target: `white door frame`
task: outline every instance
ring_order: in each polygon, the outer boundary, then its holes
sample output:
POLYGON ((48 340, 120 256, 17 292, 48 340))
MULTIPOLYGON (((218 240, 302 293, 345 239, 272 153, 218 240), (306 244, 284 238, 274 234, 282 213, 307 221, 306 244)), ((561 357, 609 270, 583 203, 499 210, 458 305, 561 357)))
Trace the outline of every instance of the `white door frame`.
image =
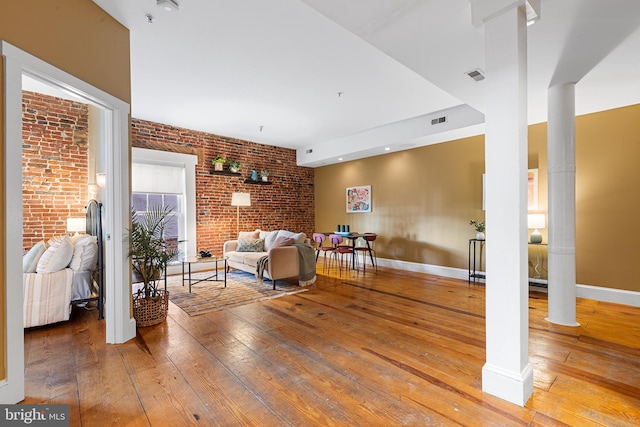
POLYGON ((22 75, 26 74, 58 89, 83 102, 97 106, 103 111, 104 128, 98 149, 101 154, 107 177, 106 187, 101 192, 104 207, 103 224, 105 240, 105 295, 106 343, 122 343, 136 336, 135 320, 130 315, 131 293, 127 253, 123 237, 129 221, 129 104, 5 42, 0 40, 0 54, 5 58, 4 77, 4 101, 5 147, 5 240, 6 325, 7 379, 0 381, 0 403, 15 403, 24 399, 24 340, 23 317, 23 288, 15 285, 22 282, 21 256, 22 252, 22 98, 22 75))

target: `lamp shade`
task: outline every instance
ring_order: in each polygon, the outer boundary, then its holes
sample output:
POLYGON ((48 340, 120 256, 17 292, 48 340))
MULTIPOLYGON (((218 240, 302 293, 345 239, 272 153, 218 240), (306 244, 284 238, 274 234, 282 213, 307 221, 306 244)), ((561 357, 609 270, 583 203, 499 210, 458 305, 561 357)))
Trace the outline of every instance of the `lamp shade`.
POLYGON ((250 197, 250 193, 238 193, 234 192, 233 194, 232 192, 231 206, 251 206, 250 197))
POLYGON ((67 231, 70 232, 85 232, 86 230, 86 218, 82 217, 70 217, 72 218, 67 218, 67 231))
POLYGON ((538 229, 545 228, 545 215, 543 214, 528 214, 527 218, 528 222, 528 228, 531 229, 538 229))
POLYGON ((96 184, 101 188, 105 188, 106 184, 106 173, 96 173, 96 184))

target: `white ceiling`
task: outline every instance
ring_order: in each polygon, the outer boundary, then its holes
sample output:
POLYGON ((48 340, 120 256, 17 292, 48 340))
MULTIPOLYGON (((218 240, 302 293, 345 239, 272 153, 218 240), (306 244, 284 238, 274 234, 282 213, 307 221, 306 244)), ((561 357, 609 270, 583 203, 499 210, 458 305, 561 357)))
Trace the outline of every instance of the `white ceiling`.
MULTIPOLYGON (((169 13, 156 5, 156 0, 92 0, 131 31, 132 117, 298 150, 298 164, 316 166, 384 153, 385 146, 394 151, 483 132, 484 84, 471 79, 463 73, 484 66, 483 29, 472 26, 470 0, 212 0, 177 0, 180 9, 169 13), (444 115, 449 119, 445 125, 431 126, 430 119, 444 115), (153 16, 153 24, 147 22, 146 14, 153 16)), ((640 0, 541 0, 541 19, 528 28, 529 123, 545 122, 547 89, 552 82, 576 81, 576 113, 583 114, 640 102, 640 0)))

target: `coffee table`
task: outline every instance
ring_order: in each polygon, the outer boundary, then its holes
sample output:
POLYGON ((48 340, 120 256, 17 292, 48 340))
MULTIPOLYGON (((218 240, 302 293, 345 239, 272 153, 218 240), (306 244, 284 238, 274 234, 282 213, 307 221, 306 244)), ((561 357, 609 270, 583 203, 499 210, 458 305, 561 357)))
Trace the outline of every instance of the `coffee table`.
POLYGON ((202 282, 209 281, 224 281, 224 287, 226 288, 227 283, 226 276, 227 262, 226 258, 216 256, 200 258, 201 257, 189 257, 181 258, 180 261, 182 264, 182 285, 184 286, 187 281, 189 285, 189 293, 191 293, 192 285, 202 282), (192 278, 192 270, 191 268, 192 264, 203 264, 205 263, 215 263, 215 274, 202 279, 194 280, 192 278), (223 267, 223 278, 219 278, 218 262, 224 262, 223 267), (185 264, 187 267, 187 276, 185 276, 185 264))

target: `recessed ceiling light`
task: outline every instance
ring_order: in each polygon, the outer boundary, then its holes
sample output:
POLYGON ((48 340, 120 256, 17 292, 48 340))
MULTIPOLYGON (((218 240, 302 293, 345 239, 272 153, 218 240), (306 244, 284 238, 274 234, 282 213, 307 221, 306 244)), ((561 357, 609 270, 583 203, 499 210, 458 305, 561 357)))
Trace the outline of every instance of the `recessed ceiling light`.
POLYGON ((385 151, 389 151, 392 149, 389 147, 385 147, 384 149, 385 151))
POLYGON ((338 161, 343 161, 343 159, 344 158, 340 157, 339 156, 338 161))
POLYGON ((162 7, 164 11, 170 12, 174 10, 178 10, 179 6, 177 2, 173 0, 156 0, 157 6, 158 6, 162 7))

